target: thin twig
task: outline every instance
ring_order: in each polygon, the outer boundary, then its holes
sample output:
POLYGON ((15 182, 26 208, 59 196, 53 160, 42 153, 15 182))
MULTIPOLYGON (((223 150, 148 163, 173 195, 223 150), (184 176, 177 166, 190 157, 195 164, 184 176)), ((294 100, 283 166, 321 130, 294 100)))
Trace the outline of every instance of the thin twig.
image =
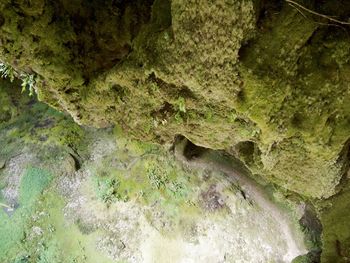
MULTIPOLYGON (((305 19, 310 20, 299 8, 291 4, 288 4, 291 6, 295 8, 305 19)), ((315 22, 314 20, 313 22, 315 22)))
POLYGON ((3 203, 0 203, 0 206, 10 209, 14 209, 12 207, 3 203))
POLYGON ((344 25, 350 25, 350 22, 341 21, 331 17, 317 12, 309 9, 298 3, 292 0, 284 0, 288 3, 295 6, 293 7, 297 7, 296 6, 306 11, 307 12, 317 16, 319 16, 331 21, 344 25))
POLYGON ((302 10, 301 10, 296 6, 290 3, 289 4, 289 5, 296 9, 304 18, 318 25, 325 26, 333 26, 338 27, 345 31, 346 32, 347 32, 345 28, 342 26, 337 24, 331 23, 326 23, 315 21, 309 18, 304 14, 302 10))

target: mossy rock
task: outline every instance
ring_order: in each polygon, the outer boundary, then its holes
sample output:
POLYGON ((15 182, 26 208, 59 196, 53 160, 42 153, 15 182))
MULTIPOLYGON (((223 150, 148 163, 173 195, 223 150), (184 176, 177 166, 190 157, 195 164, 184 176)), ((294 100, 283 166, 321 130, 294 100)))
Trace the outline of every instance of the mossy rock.
POLYGON ((350 226, 350 213, 349 215, 350 207, 350 185, 348 181, 346 185, 338 194, 323 202, 318 202, 317 205, 319 208, 320 219, 322 222, 323 228, 322 235, 323 251, 321 257, 321 262, 350 262, 350 231, 349 233, 350 226))
MULTIPOLYGON (((133 138, 161 143, 172 142, 176 134, 182 134, 196 144, 214 149, 222 149, 242 159, 253 173, 279 185, 308 197, 324 198, 334 195, 348 164, 347 154, 350 125, 350 110, 349 106, 350 46, 346 28, 329 26, 321 27, 319 23, 331 22, 314 16, 306 17, 286 2, 276 1, 193 1, 166 0, 104 1, 75 1, 37 2, 17 1, 16 5, 7 0, 0 3, 0 41, 0 58, 20 71, 38 75, 37 88, 39 99, 59 109, 70 113, 77 123, 100 127, 118 124, 133 138), (241 143, 253 145, 251 151, 239 151, 241 143)), ((307 8, 343 18, 350 10, 350 4, 338 2, 315 4, 304 1, 307 8)))

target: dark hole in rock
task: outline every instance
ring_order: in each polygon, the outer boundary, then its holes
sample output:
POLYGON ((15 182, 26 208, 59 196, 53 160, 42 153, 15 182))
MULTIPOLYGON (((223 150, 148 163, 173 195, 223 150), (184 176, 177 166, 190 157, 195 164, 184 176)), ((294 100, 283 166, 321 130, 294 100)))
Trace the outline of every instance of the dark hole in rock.
POLYGON ((242 103, 243 102, 245 101, 245 97, 244 90, 242 89, 240 89, 237 93, 236 97, 238 101, 242 103))
POLYGON ((165 29, 171 26, 172 25, 171 6, 171 0, 155 0, 153 5, 152 8, 152 22, 158 29, 159 30, 165 29))
POLYGON ((245 141, 237 144, 235 148, 237 149, 239 153, 243 155, 248 156, 252 155, 254 153, 254 149, 255 147, 253 142, 249 141, 245 141))
POLYGON ((114 84, 111 88, 111 89, 117 96, 121 101, 125 102, 125 100, 129 92, 129 90, 128 89, 117 84, 114 84))
POLYGON ((250 165, 257 164, 257 162, 260 162, 260 158, 261 152, 258 146, 254 142, 250 141, 242 141, 244 142, 240 142, 233 147, 233 151, 234 155, 238 157, 239 159, 243 160, 246 165, 250 165))
POLYGON ((160 109, 151 113, 151 115, 153 118, 157 118, 161 120, 167 119, 172 115, 174 114, 174 110, 172 105, 170 103, 166 102, 164 102, 164 103, 160 109))
POLYGON ((69 89, 65 90, 65 93, 69 95, 74 94, 72 93, 76 92, 76 90, 71 88, 67 88, 69 89))
POLYGON ((295 113, 292 118, 291 120, 291 124, 295 127, 297 128, 301 128, 302 126, 303 119, 302 114, 298 113, 295 113))
POLYGON ((191 160, 199 157, 209 149, 199 146, 195 145, 195 144, 188 140, 187 141, 186 146, 185 146, 183 154, 187 160, 191 160))
POLYGON ((169 96, 177 99, 177 98, 181 97, 189 99, 194 99, 197 97, 194 93, 189 87, 185 86, 177 86, 173 84, 169 83, 166 82, 159 78, 152 72, 148 77, 148 81, 155 83, 160 90, 169 95, 169 96))
POLYGON ((69 153, 70 157, 71 156, 74 161, 75 170, 77 171, 80 170, 81 166, 80 159, 79 161, 78 157, 73 154, 69 153))

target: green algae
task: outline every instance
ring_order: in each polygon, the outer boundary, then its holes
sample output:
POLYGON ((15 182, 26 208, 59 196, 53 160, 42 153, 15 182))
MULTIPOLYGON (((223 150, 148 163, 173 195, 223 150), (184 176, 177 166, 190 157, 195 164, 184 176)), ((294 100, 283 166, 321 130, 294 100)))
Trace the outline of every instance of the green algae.
MULTIPOLYGON (((97 234, 82 234, 76 225, 64 225, 63 209, 65 202, 63 198, 55 192, 54 188, 50 187, 36 202, 34 207, 32 207, 31 212, 32 216, 39 219, 34 220, 28 218, 25 227, 25 231, 29 234, 34 227, 42 229, 43 233, 39 235, 29 237, 25 235, 21 236, 21 241, 16 243, 16 246, 13 246, 12 253, 7 253, 2 250, 4 258, 2 258, 3 262, 35 262, 50 263, 73 262, 97 262, 109 263, 113 262, 107 258, 96 250, 93 242, 97 234)), ((12 227, 21 229, 19 223, 14 220, 12 227)))
POLYGON ((26 232, 29 232, 28 223, 31 219, 30 218, 33 210, 35 210, 35 205, 42 193, 47 187, 52 179, 52 175, 44 170, 36 168, 30 168, 25 171, 20 184, 19 206, 11 217, 2 210, 0 212, 1 221, 0 230, 1 234, 0 245, 0 258, 2 261, 9 260, 23 245, 22 241, 26 236, 26 232))
POLYGON ((25 171, 25 173, 21 180, 20 192, 20 196, 19 200, 20 204, 24 206, 31 205, 32 202, 35 201, 42 192, 48 185, 52 179, 53 177, 51 174, 44 170, 39 169, 35 168, 30 168, 25 171))
MULTIPOLYGON (((41 249, 37 256, 40 260, 40 262, 51 262, 55 263, 64 262, 97 262, 95 261, 106 263, 112 262, 96 250, 93 241, 96 235, 97 234, 85 234, 81 233, 78 227, 74 224, 66 226, 64 223, 63 211, 62 210, 65 204, 64 199, 54 191, 44 196, 43 202, 40 208, 48 213, 48 217, 41 219, 38 225, 40 226, 49 233, 38 239, 42 245, 41 249), (51 232, 47 231, 51 228, 51 232)), ((36 251, 33 249, 32 253, 36 251)))

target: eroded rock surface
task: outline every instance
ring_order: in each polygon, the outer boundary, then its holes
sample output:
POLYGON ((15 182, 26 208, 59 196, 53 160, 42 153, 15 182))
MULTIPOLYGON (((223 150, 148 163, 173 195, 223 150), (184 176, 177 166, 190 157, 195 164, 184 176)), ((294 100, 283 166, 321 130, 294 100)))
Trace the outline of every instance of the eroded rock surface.
MULTIPOLYGON (((303 215, 305 202, 300 199, 289 201, 281 190, 273 189, 270 193, 271 200, 266 202, 279 211, 279 206, 284 205, 283 219, 261 202, 260 197, 240 182, 215 166, 201 167, 192 167, 177 161, 173 153, 158 145, 139 142, 123 136, 118 128, 97 129, 78 126, 70 117, 40 103, 33 101, 22 106, 20 114, 13 116, 9 122, 0 123, 0 158, 5 161, 0 173, 0 261, 5 263, 24 262, 47 262, 54 263, 69 262, 100 263, 125 262, 238 262, 290 262, 293 258, 313 250, 314 246, 307 243, 308 238, 298 221, 303 215)), ((196 162, 201 153, 193 147, 191 152, 184 154, 196 162)))
MULTIPOLYGON (((181 1, 177 0, 91 1, 15 1, 3 0, 0 5, 0 58, 20 72, 37 75, 36 88, 40 99, 59 109, 69 112, 77 123, 100 127, 118 124, 131 135, 139 139, 164 143, 172 141, 176 134, 182 134, 196 144, 215 149, 223 149, 243 160, 253 173, 308 197, 328 197, 334 194, 348 165, 349 111, 350 42, 348 25, 338 24, 294 7, 284 1, 181 1)), ((305 1, 305 8, 345 20, 350 12, 350 5, 339 1, 316 3, 305 1)), ((8 118, 11 113, 7 109, 1 118, 8 118)))

